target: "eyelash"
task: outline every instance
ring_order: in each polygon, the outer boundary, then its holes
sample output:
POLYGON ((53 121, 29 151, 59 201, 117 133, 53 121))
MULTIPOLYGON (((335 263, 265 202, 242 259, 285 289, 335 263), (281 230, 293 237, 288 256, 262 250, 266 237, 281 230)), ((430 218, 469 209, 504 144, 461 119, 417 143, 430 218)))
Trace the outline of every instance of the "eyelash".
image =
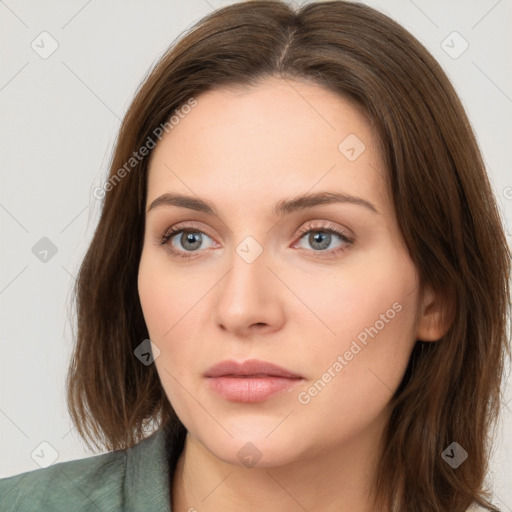
MULTIPOLYGON (((308 232, 319 232, 337 235, 343 241, 345 245, 326 251, 308 251, 317 253, 320 258, 328 256, 328 258, 344 251, 347 249, 346 245, 351 245, 355 242, 354 238, 347 235, 347 233, 341 230, 332 224, 328 223, 327 224, 317 225, 313 223, 309 223, 302 227, 297 234, 299 242, 308 232)), ((175 249, 167 242, 176 235, 184 232, 197 233, 212 238, 202 230, 193 225, 188 225, 184 226, 179 224, 166 230, 159 240, 159 244, 163 246, 166 245, 169 252, 174 256, 185 258, 189 259, 195 257, 198 251, 179 251, 175 249)))

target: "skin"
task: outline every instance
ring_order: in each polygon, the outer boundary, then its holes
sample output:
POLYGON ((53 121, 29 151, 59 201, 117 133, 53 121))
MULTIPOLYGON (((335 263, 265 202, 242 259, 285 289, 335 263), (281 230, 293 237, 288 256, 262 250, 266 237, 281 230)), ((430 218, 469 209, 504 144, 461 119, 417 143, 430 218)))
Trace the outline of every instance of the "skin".
POLYGON ((197 97, 197 105, 160 141, 151 156, 148 179, 147 210, 155 199, 168 191, 202 198, 214 204, 219 216, 172 205, 160 205, 147 212, 144 245, 139 268, 138 291, 151 340, 161 352, 154 361, 165 392, 189 434, 172 483, 173 511, 259 511, 263 503, 266 511, 371 511, 370 488, 374 477, 381 437, 390 415, 390 398, 401 382, 415 340, 434 341, 442 336, 436 296, 419 286, 417 273, 404 245, 384 179, 386 171, 371 124, 355 104, 315 84, 271 78, 249 89, 214 89, 197 97), (202 374, 215 363, 228 359, 241 361, 254 358, 273 362, 304 377, 294 389, 256 403, 240 403, 227 400, 208 388, 202 374), (341 192, 367 200, 377 211, 352 202, 325 204, 283 215, 274 215, 272 208, 278 200, 321 191, 341 192), (402 307, 378 332, 339 372, 332 371, 333 363, 351 347, 352 341, 397 303, 402 307), (163 246, 158 243, 171 225, 191 224, 208 234, 196 250, 178 233, 163 246), (352 162, 337 147, 350 134, 355 134, 366 149, 352 162), (237 246, 250 235, 264 251, 250 264, 237 253, 237 246), (333 234, 322 250, 312 237, 329 224, 354 239, 350 244, 333 234), (331 380, 306 405, 297 399, 331 368, 331 380), (253 467, 246 466, 236 454, 250 441, 262 456, 253 467), (176 250, 194 255, 189 259, 171 255, 167 247, 172 244, 176 250), (311 230, 300 236, 299 229, 312 224, 311 230))

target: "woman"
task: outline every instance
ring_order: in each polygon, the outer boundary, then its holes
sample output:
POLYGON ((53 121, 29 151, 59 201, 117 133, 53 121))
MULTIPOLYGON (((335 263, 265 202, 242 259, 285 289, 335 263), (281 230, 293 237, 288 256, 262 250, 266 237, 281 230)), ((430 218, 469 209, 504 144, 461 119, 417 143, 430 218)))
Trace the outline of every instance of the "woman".
POLYGON ((282 2, 256 1, 223 7, 201 21, 161 59, 139 90, 123 122, 106 185, 96 193, 105 197, 101 218, 77 280, 78 339, 68 377, 70 414, 83 438, 112 453, 56 465, 0 481, 0 510, 162 510, 185 511, 278 510, 341 511, 438 511, 493 510, 483 486, 489 455, 488 436, 499 409, 500 386, 505 354, 510 255, 477 143, 458 97, 443 71, 421 44, 394 21, 365 5, 340 1, 305 5, 296 11, 282 2), (152 422, 157 430, 145 436, 152 422))

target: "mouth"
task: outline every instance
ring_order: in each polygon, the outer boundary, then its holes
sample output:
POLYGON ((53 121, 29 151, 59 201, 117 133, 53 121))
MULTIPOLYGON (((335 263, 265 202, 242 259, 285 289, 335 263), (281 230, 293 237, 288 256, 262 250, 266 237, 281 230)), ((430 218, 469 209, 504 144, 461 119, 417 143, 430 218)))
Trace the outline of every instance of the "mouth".
POLYGON ((305 379, 302 376, 272 363, 252 359, 241 363, 231 360, 221 362, 215 365, 205 372, 204 376, 207 380, 210 389, 229 401, 248 403, 263 401, 272 396, 290 390, 305 379))

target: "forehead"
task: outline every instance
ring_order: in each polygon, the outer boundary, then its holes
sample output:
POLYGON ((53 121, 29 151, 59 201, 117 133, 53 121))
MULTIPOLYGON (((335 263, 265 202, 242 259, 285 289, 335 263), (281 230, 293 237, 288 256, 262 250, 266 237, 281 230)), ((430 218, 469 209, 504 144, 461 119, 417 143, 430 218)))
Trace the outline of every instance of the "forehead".
POLYGON ((352 102, 316 84, 280 79, 268 79, 255 86, 213 89, 196 97, 197 105, 189 110, 159 142, 151 157, 148 180, 148 204, 159 194, 170 191, 179 191, 204 197, 222 197, 226 200, 251 201, 279 199, 284 195, 300 194, 309 191, 335 189, 349 193, 382 195, 384 170, 376 135, 362 110, 352 102))

